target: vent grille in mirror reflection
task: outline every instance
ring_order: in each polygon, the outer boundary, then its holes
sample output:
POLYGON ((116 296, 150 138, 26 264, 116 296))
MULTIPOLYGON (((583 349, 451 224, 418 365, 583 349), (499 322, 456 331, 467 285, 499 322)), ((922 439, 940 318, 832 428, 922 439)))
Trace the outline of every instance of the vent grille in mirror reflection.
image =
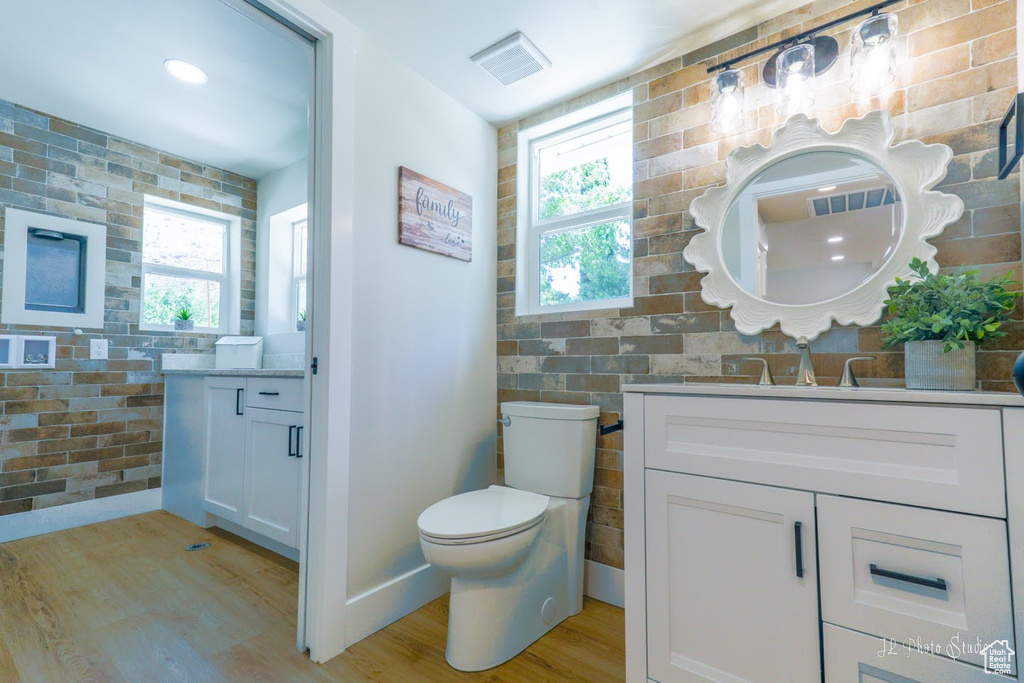
POLYGON ((832 215, 896 204, 901 201, 899 195, 894 186, 889 185, 881 187, 852 192, 808 199, 812 213, 816 217, 832 215))

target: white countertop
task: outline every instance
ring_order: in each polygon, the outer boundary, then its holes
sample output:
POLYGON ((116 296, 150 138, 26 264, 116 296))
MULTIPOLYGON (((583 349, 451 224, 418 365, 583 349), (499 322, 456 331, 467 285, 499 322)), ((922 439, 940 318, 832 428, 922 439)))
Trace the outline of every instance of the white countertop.
POLYGON ((1024 407, 1024 397, 1017 393, 1001 392, 949 392, 914 390, 902 388, 885 388, 863 387, 858 388, 818 387, 799 387, 791 385, 763 386, 752 384, 720 383, 693 383, 689 384, 630 384, 622 386, 622 391, 628 393, 694 395, 724 397, 808 399, 824 400, 942 404, 976 406, 1024 407))
POLYGON ((266 361, 275 357, 264 356, 265 367, 260 369, 215 369, 215 354, 181 354, 163 354, 161 358, 161 373, 169 375, 260 377, 301 378, 305 376, 304 363, 304 357, 300 356, 298 360, 299 366, 283 367, 276 367, 267 365, 266 361))
POLYGON ((305 370, 299 369, 265 368, 261 369, 226 369, 204 368, 173 368, 161 370, 162 374, 170 376, 220 376, 253 377, 296 378, 304 378, 305 370))

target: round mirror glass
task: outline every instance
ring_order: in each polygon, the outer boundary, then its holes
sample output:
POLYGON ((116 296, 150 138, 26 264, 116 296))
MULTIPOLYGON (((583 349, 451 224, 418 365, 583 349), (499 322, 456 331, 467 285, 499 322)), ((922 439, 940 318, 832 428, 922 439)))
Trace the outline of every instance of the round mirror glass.
POLYGON ((903 205, 894 182, 884 171, 866 159, 844 152, 813 152, 786 159, 763 170, 735 197, 726 214, 722 234, 722 253, 731 277, 747 292, 768 302, 793 305, 821 303, 842 295, 856 288, 879 270, 893 252, 904 224, 903 205))

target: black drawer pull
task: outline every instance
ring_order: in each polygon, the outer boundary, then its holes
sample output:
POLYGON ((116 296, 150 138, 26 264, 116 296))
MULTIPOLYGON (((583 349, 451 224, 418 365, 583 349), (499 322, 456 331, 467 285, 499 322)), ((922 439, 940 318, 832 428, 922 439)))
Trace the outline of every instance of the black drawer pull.
POLYGON ((889 570, 881 568, 874 564, 870 564, 870 573, 871 575, 935 589, 943 591, 949 590, 945 580, 940 578, 931 579, 889 570))
POLYGON ((258 392, 260 396, 278 396, 281 394, 278 392, 259 391, 261 392, 258 392))
POLYGON ((802 540, 802 523, 798 521, 794 523, 794 532, 796 563, 796 576, 799 578, 803 578, 804 574, 802 540))

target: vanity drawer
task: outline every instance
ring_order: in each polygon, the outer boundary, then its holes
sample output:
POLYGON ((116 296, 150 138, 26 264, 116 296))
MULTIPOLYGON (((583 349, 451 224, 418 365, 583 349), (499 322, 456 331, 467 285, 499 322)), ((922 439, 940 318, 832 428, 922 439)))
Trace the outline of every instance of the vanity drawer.
POLYGON ((1001 415, 998 409, 792 400, 649 395, 645 397, 645 467, 908 504, 1005 518, 1001 415))
MULTIPOLYGON (((826 496, 817 496, 822 619, 826 622, 905 643, 935 643, 956 648, 956 644, 987 643, 1002 639, 1014 643, 1006 523, 1001 520, 826 496)), ((983 666, 984 658, 976 649, 960 653, 958 659, 983 666)))
POLYGON ((286 378, 250 378, 247 380, 246 405, 250 407, 297 412, 301 412, 305 409, 302 394, 302 380, 286 378))
POLYGON ((885 642, 881 639, 834 626, 826 623, 823 628, 825 683, 995 683, 1017 681, 1008 676, 988 674, 981 668, 935 655, 924 650, 885 642))

